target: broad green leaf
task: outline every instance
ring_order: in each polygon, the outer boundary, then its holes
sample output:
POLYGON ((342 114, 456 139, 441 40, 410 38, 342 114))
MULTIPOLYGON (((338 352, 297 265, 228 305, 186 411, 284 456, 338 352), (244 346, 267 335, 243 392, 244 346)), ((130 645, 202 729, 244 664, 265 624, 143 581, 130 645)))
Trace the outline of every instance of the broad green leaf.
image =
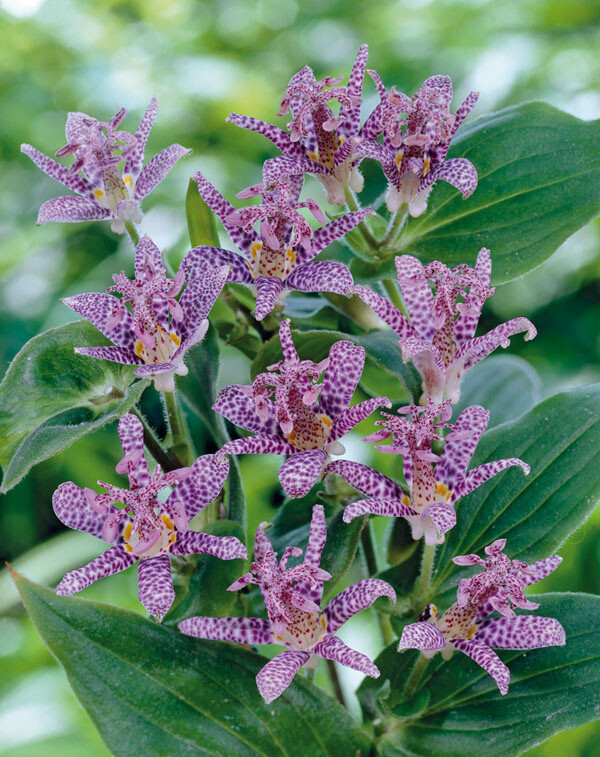
POLYGON ((473 263, 480 247, 489 247, 493 261, 492 277, 494 284, 509 281, 536 267, 551 255, 566 239, 600 212, 600 121, 583 121, 542 102, 533 102, 507 108, 472 120, 461 129, 447 157, 466 157, 476 166, 479 176, 479 184, 474 194, 466 200, 450 185, 439 182, 433 191, 426 213, 415 219, 409 219, 399 242, 399 249, 416 255, 425 262, 438 259, 451 266, 461 263, 473 263))
POLYGON ((68 447, 80 438, 123 415, 138 401, 149 382, 144 380, 133 381, 132 367, 75 354, 74 346, 97 346, 109 344, 105 337, 86 321, 77 321, 43 332, 27 342, 13 360, 0 386, 0 460, 4 473, 1 491, 5 492, 14 487, 34 465, 55 455, 68 447))
POLYGON ((517 420, 503 424, 484 434, 476 451, 473 466, 485 461, 517 456, 532 466, 530 476, 524 476, 517 468, 504 472, 459 501, 457 507, 458 524, 447 535, 436 556, 437 573, 436 586, 447 589, 455 585, 459 568, 450 561, 453 556, 482 551, 484 547, 499 538, 507 538, 506 552, 509 556, 530 562, 553 554, 566 538, 584 522, 600 499, 600 385, 596 384, 557 394, 547 399, 517 420))
POLYGON ((193 247, 204 245, 220 247, 220 243, 214 214, 199 194, 197 182, 192 178, 190 178, 186 195, 185 207, 189 238, 193 247))
MULTIPOLYGON (((173 625, 182 620, 196 615, 222 617, 229 616, 239 594, 227 591, 230 585, 243 574, 245 561, 241 559, 224 560, 208 555, 194 555, 187 559, 176 588, 177 592, 176 602, 163 622, 173 625)), ((221 536, 236 536, 240 541, 245 542, 245 535, 241 526, 236 522, 221 520, 202 528, 203 532, 221 536)))
MULTIPOLYGON (((426 668, 418 690, 429 692, 430 697, 424 710, 413 719, 408 706, 405 718, 385 717, 386 730, 376 743, 378 755, 389 757, 400 755, 444 755, 448 757, 478 757, 482 754, 509 757, 520 753, 561 731, 598 719, 598 687, 600 683, 600 636, 596 630, 600 612, 600 597, 588 594, 550 593, 531 597, 541 605, 536 614, 557 618, 566 630, 566 646, 520 652, 500 651, 499 655, 511 670, 511 682, 508 694, 501 696, 492 678, 471 660, 459 652, 447 663, 438 654, 426 668)), ((418 654, 415 650, 399 654, 394 643, 374 661, 382 673, 380 680, 365 679, 357 692, 367 718, 375 717, 381 707, 377 699, 393 711, 401 714, 405 685, 418 654), (384 699, 381 682, 387 677, 390 681, 388 699, 384 699)), ((418 697, 411 697, 409 704, 417 704, 418 697)))
POLYGON ((516 356, 499 354, 492 356, 475 366, 466 373, 461 385, 461 398, 453 410, 454 420, 466 406, 477 404, 486 408, 490 413, 488 429, 514 419, 528 411, 539 401, 541 383, 537 374, 528 362, 516 356))
POLYGON ((145 619, 137 614, 99 603, 64 597, 15 575, 16 582, 30 616, 45 642, 64 668, 75 692, 110 750, 116 757, 180 755, 234 755, 238 757, 297 755, 299 743, 303 754, 324 757, 345 754, 366 756, 369 750, 368 738, 340 705, 299 675, 283 695, 269 705, 264 704, 256 688, 255 677, 266 661, 263 657, 231 644, 197 640, 145 619))
MULTIPOLYGON (((412 365, 403 362, 397 336, 391 331, 374 331, 357 336, 329 330, 311 330, 307 331, 293 331, 292 335, 296 348, 301 359, 308 359, 318 362, 327 356, 332 345, 339 340, 349 340, 365 349, 367 360, 371 360, 377 370, 384 371, 399 381, 411 397, 417 398, 421 391, 421 380, 412 365)), ((266 370, 266 367, 282 359, 282 353, 278 335, 276 335, 266 342, 252 365, 252 377, 266 370)))

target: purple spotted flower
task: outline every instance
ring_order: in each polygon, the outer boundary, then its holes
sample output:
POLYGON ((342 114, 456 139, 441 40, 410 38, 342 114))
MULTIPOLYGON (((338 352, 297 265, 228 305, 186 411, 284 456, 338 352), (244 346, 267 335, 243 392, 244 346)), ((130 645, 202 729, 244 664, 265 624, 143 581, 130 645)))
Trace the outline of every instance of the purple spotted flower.
POLYGON ((265 136, 291 161, 303 172, 315 173, 327 191, 329 202, 342 206, 345 202, 344 189, 349 187, 358 192, 362 191, 364 180, 357 167, 364 155, 361 151, 362 146, 360 120, 363 81, 368 53, 367 45, 362 45, 359 50, 347 86, 339 86, 342 78, 327 77, 317 82, 312 70, 307 66, 293 76, 289 83, 278 116, 290 113, 289 132, 255 118, 233 113, 226 119, 242 128, 257 132, 265 136), (328 103, 334 101, 340 106, 336 116, 328 103))
POLYGON ((464 158, 445 160, 452 139, 460 125, 476 103, 479 95, 475 92, 470 93, 454 115, 449 112, 453 93, 451 79, 446 76, 438 75, 428 78, 411 99, 393 87, 388 93, 376 71, 369 71, 379 91, 380 103, 367 120, 361 134, 365 141, 361 148, 364 153, 380 162, 389 184, 386 200, 390 211, 395 211, 406 205, 411 216, 418 216, 426 209, 428 197, 436 180, 443 180, 457 188, 466 200, 475 190, 478 182, 477 171, 471 162, 464 158), (383 143, 375 140, 383 134, 383 143))
POLYGON ((292 340, 289 321, 282 321, 279 332, 284 359, 257 376, 252 386, 233 385, 226 387, 219 394, 212 408, 238 426, 258 433, 228 442, 220 449, 220 454, 283 454, 289 457, 279 470, 279 479, 287 495, 291 497, 301 497, 308 493, 320 476, 332 455, 344 454, 345 450, 339 439, 381 406, 391 407, 386 397, 371 398, 351 407, 350 402, 361 375, 365 357, 364 349, 348 341, 338 341, 332 346, 327 358, 317 364, 309 360, 300 361, 292 340), (318 376, 324 371, 323 384, 317 384, 318 376))
POLYGON ((83 489, 71 482, 64 483, 54 492, 53 505, 57 517, 67 526, 93 535, 113 545, 87 565, 66 574, 55 590, 60 595, 69 595, 80 591, 99 579, 124 570, 138 561, 139 600, 152 616, 162 619, 172 605, 175 595, 172 582, 169 555, 208 554, 224 559, 247 558, 246 547, 235 537, 221 537, 188 530, 188 522, 220 493, 228 472, 228 464, 213 455, 201 456, 191 467, 163 473, 158 465, 151 477, 144 457, 142 424, 134 415, 126 414, 119 421, 119 435, 125 456, 116 467, 118 474, 128 473, 130 487, 125 489, 98 481, 105 493, 98 494, 89 488, 83 489), (164 503, 158 500, 158 491, 172 487, 172 491, 164 503))
POLYGON ((207 316, 222 288, 228 275, 228 267, 207 268, 204 276, 189 282, 180 298, 176 299, 185 281, 185 275, 182 268, 172 280, 167 278, 159 250, 146 234, 137 245, 135 261, 135 278, 131 281, 123 271, 113 276, 115 284, 108 288, 107 292, 121 294, 120 298, 107 293, 87 293, 62 299, 63 303, 85 318, 113 342, 114 346, 98 347, 79 347, 75 349, 77 353, 121 363, 139 365, 134 374, 141 377, 153 377, 157 391, 174 391, 174 375, 186 375, 188 370, 183 361, 186 351, 203 338, 208 328, 207 316))
POLYGON ((362 464, 344 460, 331 463, 326 467, 326 473, 336 473, 370 498, 349 504, 344 510, 344 521, 348 522, 365 513, 405 518, 411 526, 413 539, 424 537, 427 545, 443 543, 446 534, 456 523, 456 502, 508 467, 519 466, 527 475, 530 467, 518 458, 504 459, 483 464, 467 471, 476 447, 489 421, 489 412, 480 406, 470 406, 461 413, 454 425, 443 421, 435 422, 436 417, 446 417, 449 404, 446 400, 440 407, 430 403, 428 407, 407 406, 399 409, 400 417, 382 413, 386 419, 375 423, 382 428, 366 439, 377 442, 392 436, 392 444, 376 447, 383 452, 403 455, 404 475, 410 491, 410 497, 390 478, 362 464), (440 457, 432 451, 432 442, 444 439, 438 432, 443 428, 451 429, 445 438, 445 445, 440 457))
POLYGON ((308 544, 303 562, 291 568, 286 566, 290 557, 299 557, 303 551, 296 547, 287 547, 279 563, 264 529, 269 525, 262 522, 256 533, 252 570, 230 586, 230 590, 240 589, 252 583, 260 586, 269 619, 247 617, 217 618, 196 616, 181 622, 178 628, 184 633, 201 638, 231 641, 246 644, 278 644, 287 648, 266 664, 257 675, 257 685, 262 698, 268 703, 280 696, 291 683, 298 669, 303 666, 314 667, 317 661, 316 656, 335 661, 375 678, 380 674, 376 666, 363 654, 346 646, 335 633, 351 616, 370 606, 379 597, 386 596, 394 603, 397 597, 391 586, 380 579, 366 579, 353 584, 332 599, 321 612, 320 606, 323 592, 323 582, 330 578, 330 574, 320 568, 320 560, 327 534, 324 511, 322 505, 314 505, 308 544))
POLYGON ((367 209, 346 214, 314 231, 297 210, 306 206, 319 221, 326 221, 324 216, 314 200, 299 202, 298 198, 303 177, 287 175, 285 166, 279 163, 281 180, 275 180, 270 184, 255 185, 239 195, 261 194, 262 204, 236 210, 199 172, 195 175, 202 198, 219 217, 230 237, 243 254, 208 246, 194 247, 181 263, 189 279, 204 276, 208 267, 231 265, 228 281, 252 285, 256 292, 255 319, 262 320, 292 290, 307 292, 333 292, 348 296, 353 286, 352 276, 344 264, 332 261, 313 261, 314 257, 331 243, 352 229, 372 211, 367 209), (258 232, 253 226, 260 223, 258 232))
POLYGON ((515 318, 498 326, 482 336, 474 337, 484 301, 495 292, 489 288, 491 275, 491 260, 489 250, 483 248, 479 251, 475 268, 460 265, 451 270, 438 260, 426 265, 408 254, 395 258, 398 280, 409 318, 392 305, 389 300, 361 285, 355 286, 354 292, 368 305, 398 334, 404 360, 411 360, 423 378, 422 405, 430 399, 439 404, 446 397, 455 403, 460 398, 460 384, 465 371, 478 363, 498 347, 508 347, 510 336, 525 331, 525 340, 533 339, 537 332, 533 324, 524 317, 515 318), (432 293, 431 283, 435 289, 432 293))
POLYGON ((191 151, 175 143, 157 154, 143 167, 144 153, 148 137, 158 110, 158 100, 153 97, 134 135, 118 129, 126 114, 124 107, 106 123, 80 112, 69 113, 66 125, 67 144, 56 153, 57 158, 73 155, 74 163, 68 167, 48 157, 29 144, 21 144, 21 150, 45 173, 63 184, 78 195, 58 197, 44 203, 40 209, 37 223, 42 224, 50 221, 73 222, 96 220, 111 220, 111 229, 119 234, 124 232, 126 222, 140 223, 141 219, 140 203, 165 177, 176 162, 191 151))
POLYGON ((417 648, 428 658, 440 650, 444 659, 449 659, 456 649, 470 657, 493 677, 502 695, 508 692, 510 678, 509 670, 492 649, 525 650, 565 645, 565 631, 556 619, 534 615, 516 615, 512 606, 527 610, 537 610, 538 604, 527 600, 523 592, 524 587, 539 581, 554 571, 562 561, 558 555, 531 564, 509 559, 503 552, 507 540, 500 539, 484 549, 487 557, 483 559, 474 554, 452 558, 457 565, 481 565, 483 572, 460 581, 457 594, 457 602, 439 617, 435 605, 429 605, 416 623, 404 627, 398 650, 417 648), (495 610, 501 617, 489 617, 495 610))

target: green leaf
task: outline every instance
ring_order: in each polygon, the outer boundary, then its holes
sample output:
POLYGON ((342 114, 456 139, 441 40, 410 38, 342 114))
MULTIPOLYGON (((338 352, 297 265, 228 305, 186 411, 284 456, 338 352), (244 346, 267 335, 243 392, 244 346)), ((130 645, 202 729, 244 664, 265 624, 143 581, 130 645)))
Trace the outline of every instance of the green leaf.
MULTIPOLYGON (((400 381, 407 393, 415 400, 421 393, 421 379, 412 365, 403 362, 397 335, 390 330, 384 331, 374 331, 357 336, 330 330, 319 330, 297 331, 293 330, 292 336, 300 358, 318 362, 327 356, 332 345, 339 340, 348 340, 364 348, 368 360, 372 361, 376 369, 384 371, 395 380, 400 381)), ((251 372, 252 378, 265 371, 266 367, 282 359, 282 353, 278 335, 266 341, 252 365, 251 372)))
POLYGON ((15 574, 15 580, 31 618, 47 645, 65 669, 72 687, 112 753, 115 757, 181 755, 234 755, 238 757, 297 755, 299 743, 305 755, 338 756, 342 747, 344 754, 367 755, 369 748, 368 738, 339 704, 299 675, 283 695, 269 705, 264 704, 257 690, 255 676, 266 661, 263 657, 231 644, 197 640, 146 620, 137 614, 102 604, 69 597, 62 597, 15 574))
POLYGON ((197 182, 192 178, 190 178, 186 195, 185 207, 189 238, 193 247, 204 245, 221 247, 214 214, 199 194, 197 182))
POLYGON ((465 407, 476 404, 484 406, 490 413, 489 429, 500 424, 517 418, 532 408, 540 399, 541 382, 537 374, 528 362, 516 356, 499 354, 492 356, 470 369, 462 380, 460 402, 453 408, 453 418, 457 418, 465 407))
POLYGON ((117 419, 136 403, 149 382, 145 380, 133 382, 132 367, 75 354, 74 346, 97 346, 109 344, 105 337, 86 321, 78 321, 48 330, 28 341, 14 359, 0 385, 0 460, 4 473, 1 492, 5 493, 16 485, 34 465, 55 455, 82 437, 117 419))
MULTIPOLYGON (((510 668, 511 682, 508 694, 501 697, 492 678, 471 660, 457 651, 448 663, 438 655, 429 663, 421 680, 420 691, 429 693, 429 701, 416 720, 407 705, 404 718, 385 718, 386 730, 377 742, 377 754, 386 757, 401 755, 444 755, 448 757, 479 757, 482 753, 507 757, 521 753, 566 728, 573 728, 598 718, 597 692, 600 681, 600 636, 597 631, 597 619, 600 613, 600 597, 587 594, 555 593, 530 597, 542 604, 537 614, 557 618, 566 630, 566 646, 520 652, 500 651, 499 655, 510 668)), ((390 682, 389 700, 402 702, 405 685, 418 654, 414 651, 398 654, 393 643, 375 661, 382 674, 379 680, 365 679, 357 692, 367 718, 377 715, 382 680, 388 678, 390 682)), ((416 695, 407 703, 422 704, 427 695, 416 695)), ((403 709, 397 705, 396 712, 401 715, 403 709)))
POLYGON ((557 394, 544 401, 519 419, 500 425, 483 435, 471 465, 508 457, 520 457, 531 466, 531 475, 525 476, 517 469, 505 471, 457 503, 458 525, 448 533, 436 556, 436 565, 443 566, 437 575, 436 587, 450 590, 457 582, 459 568, 450 561, 453 556, 478 552, 497 538, 507 538, 507 555, 530 562, 551 555, 587 518, 600 499, 600 385, 596 384, 557 394))
POLYGON ((398 244, 398 250, 414 254, 425 262, 438 259, 451 266, 466 262, 473 264, 480 247, 489 247, 493 261, 492 277, 495 284, 509 281, 536 267, 551 255, 567 238, 597 215, 600 210, 600 121, 582 121, 545 103, 535 102, 511 107, 475 119, 464 126, 452 145, 448 157, 466 157, 476 166, 480 182, 474 194, 464 202, 458 190, 440 181, 434 189, 426 212, 418 218, 408 220, 398 244))

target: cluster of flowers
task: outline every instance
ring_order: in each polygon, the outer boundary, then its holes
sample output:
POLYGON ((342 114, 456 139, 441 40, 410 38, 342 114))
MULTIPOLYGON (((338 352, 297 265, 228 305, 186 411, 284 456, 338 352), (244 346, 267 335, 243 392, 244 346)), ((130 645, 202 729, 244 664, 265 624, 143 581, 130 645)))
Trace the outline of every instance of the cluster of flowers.
MULTIPOLYGON (((385 88, 376 72, 370 71, 381 101, 360 126, 360 111, 368 48, 361 46, 347 86, 330 76, 318 82, 308 66, 291 78, 279 115, 292 114, 287 131, 249 117, 232 114, 229 121, 270 138, 283 154, 264 163, 261 183, 241 191, 238 197, 260 196, 260 204, 236 210, 199 172, 195 176, 201 197, 218 216, 240 253, 208 246, 195 247, 184 257, 178 274, 169 279, 158 248, 146 235, 137 243, 133 280, 122 270, 107 291, 68 297, 64 303, 99 329, 113 344, 105 347, 76 347, 77 353, 136 366, 135 376, 153 378, 157 391, 174 391, 176 375, 186 375, 185 353, 206 334, 208 313, 226 282, 240 282, 253 286, 258 321, 272 311, 289 290, 357 295, 397 333, 404 360, 411 360, 422 377, 421 404, 402 407, 394 414, 384 412, 368 442, 392 441, 376 448, 402 457, 405 487, 362 463, 331 458, 345 453, 341 438, 380 407, 392 408, 386 396, 351 404, 365 362, 365 350, 348 339, 335 342, 323 361, 300 360, 287 319, 279 323, 282 359, 257 376, 251 386, 231 385, 221 391, 212 409, 252 434, 226 443, 217 453, 200 457, 189 467, 150 474, 144 456, 143 425, 135 415, 125 414, 118 425, 124 456, 115 469, 129 477, 129 490, 99 482, 104 494, 66 482, 54 493, 53 508, 62 522, 113 544, 89 565, 66 574, 56 589, 59 594, 74 594, 99 579, 138 563, 140 602, 160 621, 174 601, 170 555, 209 554, 222 559, 247 559, 246 547, 237 539, 188 530, 191 519, 219 495, 228 474, 228 454, 278 454, 286 457, 278 476, 288 497, 303 497, 325 474, 338 474, 365 497, 346 506, 344 522, 368 514, 406 518, 415 538, 436 546, 457 523, 456 502, 492 477, 514 465, 527 474, 530 466, 516 457, 468 467, 490 415, 482 406, 469 406, 450 423, 464 373, 517 332, 533 339, 536 329, 526 318, 516 318, 481 336, 474 336, 485 299, 492 295, 490 252, 480 249, 474 269, 464 264, 452 269, 437 261, 424 265, 410 254, 396 257, 398 283, 408 316, 374 290, 357 284, 343 263, 313 260, 321 250, 363 221, 370 209, 349 212, 328 223, 315 200, 299 201, 305 174, 313 174, 324 184, 330 203, 343 204, 346 191, 363 189, 359 165, 365 157, 379 161, 389 182, 387 207, 417 215, 425 210, 428 195, 436 179, 448 181, 468 197, 477 187, 477 171, 467 159, 445 160, 450 141, 478 97, 472 92, 453 115, 449 110, 453 90, 448 76, 431 76, 412 97, 385 88), (299 210, 308 209, 322 226, 314 231, 299 210), (171 492, 159 499, 161 488, 171 492)), ((257 677, 259 692, 268 703, 283 693, 300 667, 315 665, 315 656, 337 661, 376 678, 379 669, 363 654, 346 646, 335 634, 346 620, 384 595, 395 602, 395 591, 384 581, 370 577, 345 588, 321 610, 323 585, 331 576, 319 566, 328 531, 322 505, 314 505, 305 559, 288 568, 288 560, 303 554, 296 546, 287 547, 279 562, 262 524, 256 533, 251 570, 228 588, 235 591, 257 583, 264 599, 267 618, 188 618, 178 626, 184 634, 249 644, 281 644, 287 649, 266 664, 257 677)), ((505 539, 486 547, 487 559, 472 555, 453 558, 458 565, 481 565, 483 572, 460 580, 457 602, 439 617, 433 604, 403 632, 399 647, 449 655, 456 647, 492 674, 503 694, 508 690, 509 671, 490 648, 527 649, 565 643, 563 627, 554 619, 514 613, 512 606, 530 611, 538 607, 523 595, 523 588, 549 574, 561 561, 556 556, 528 565, 504 556, 505 539)), ((124 109, 106 123, 81 113, 69 114, 66 145, 56 156, 75 156, 68 168, 26 145, 21 148, 41 169, 80 195, 52 199, 41 207, 38 222, 110 219, 114 232, 131 231, 141 220, 140 202, 188 150, 178 145, 167 147, 142 168, 145 145, 158 108, 154 98, 134 135, 120 130, 124 109)))

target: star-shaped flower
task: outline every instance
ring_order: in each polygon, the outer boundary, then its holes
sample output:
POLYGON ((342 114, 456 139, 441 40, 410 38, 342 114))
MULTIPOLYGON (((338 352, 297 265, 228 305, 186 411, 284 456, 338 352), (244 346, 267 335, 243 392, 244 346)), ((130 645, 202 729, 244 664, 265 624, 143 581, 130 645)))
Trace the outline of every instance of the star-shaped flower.
POLYGON ((135 416, 126 413, 119 421, 119 435, 125 456, 116 467, 118 473, 128 473, 130 489, 124 489, 98 481, 106 493, 98 494, 89 488, 83 489, 71 482, 62 483, 53 495, 53 508, 58 518, 67 526, 93 535, 113 545, 86 566, 67 573, 56 588, 57 594, 68 595, 81 591, 97 580, 125 569, 138 561, 139 599, 149 613, 160 620, 169 611, 175 596, 172 581, 169 555, 208 554, 224 559, 247 558, 246 548, 237 538, 228 536, 222 537, 188 530, 188 522, 218 495, 228 474, 228 463, 212 455, 201 456, 191 467, 163 473, 158 465, 151 477, 143 454, 143 426, 135 416), (172 487, 172 491, 164 503, 158 500, 158 491, 172 487))
POLYGON ((118 129, 126 114, 124 107, 106 123, 80 112, 69 113, 66 125, 67 144, 56 153, 56 157, 75 156, 70 168, 48 157, 29 144, 21 144, 21 150, 45 173, 63 184, 78 195, 59 197, 45 202, 39 210, 37 223, 55 222, 76 222, 94 220, 111 220, 111 229, 119 234, 124 232, 126 222, 141 223, 140 203, 164 178, 178 160, 191 151, 175 143, 157 154, 143 167, 144 153, 148 137, 158 110, 158 100, 153 97, 134 135, 118 129))
POLYGON ((257 675, 258 689, 265 702, 269 703, 281 695, 290 684, 300 667, 316 665, 316 656, 335 661, 376 678, 380 673, 376 666, 363 654, 346 646, 334 633, 351 617, 369 606, 380 596, 386 596, 394 603, 397 598, 392 587, 380 579, 366 579, 353 584, 336 596, 321 610, 323 584, 331 575, 319 567, 322 550, 326 541, 327 532, 324 511, 322 505, 314 505, 309 540, 303 562, 291 568, 286 566, 290 557, 299 557, 303 551, 296 547, 287 547, 279 563, 264 529, 269 525, 262 522, 256 533, 252 570, 230 586, 230 590, 240 589, 252 583, 260 586, 269 619, 248 617, 218 618, 196 616, 179 623, 179 629, 184 633, 204 639, 225 640, 246 644, 278 644, 287 648, 266 664, 257 675))

